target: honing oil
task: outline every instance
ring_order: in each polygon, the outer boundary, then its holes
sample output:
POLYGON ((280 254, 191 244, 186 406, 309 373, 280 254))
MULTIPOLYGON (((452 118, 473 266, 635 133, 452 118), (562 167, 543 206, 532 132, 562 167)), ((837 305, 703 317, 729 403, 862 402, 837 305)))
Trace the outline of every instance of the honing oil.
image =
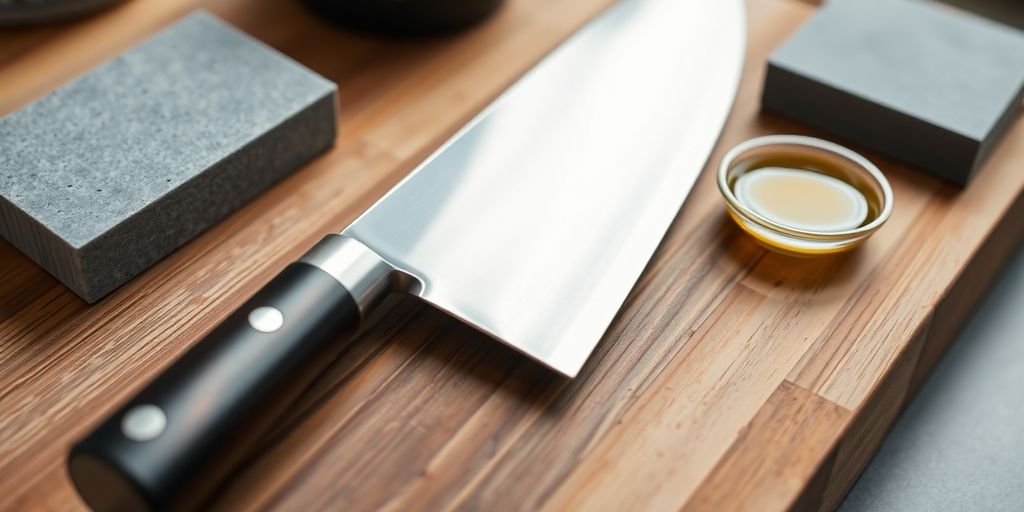
POLYGON ((891 210, 891 189, 881 172, 860 155, 834 144, 806 137, 790 136, 773 136, 754 140, 740 145, 728 155, 720 170, 719 185, 729 204, 731 214, 739 226, 773 250, 796 255, 814 255, 843 251, 859 243, 884 222, 891 210))

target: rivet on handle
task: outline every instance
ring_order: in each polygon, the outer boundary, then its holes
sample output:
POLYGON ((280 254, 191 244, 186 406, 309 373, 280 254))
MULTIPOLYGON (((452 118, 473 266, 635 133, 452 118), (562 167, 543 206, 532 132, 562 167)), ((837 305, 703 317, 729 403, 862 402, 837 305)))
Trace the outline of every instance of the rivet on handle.
POLYGON ((152 440, 159 436, 165 429, 167 422, 166 416, 162 409, 154 405, 147 404, 134 407, 126 413, 122 421, 121 426, 122 433, 130 440, 141 442, 152 440))
POLYGON ((284 320, 282 312, 276 308, 268 306, 263 306, 255 309, 250 312, 248 319, 250 326, 260 332, 268 333, 276 331, 282 327, 284 320))

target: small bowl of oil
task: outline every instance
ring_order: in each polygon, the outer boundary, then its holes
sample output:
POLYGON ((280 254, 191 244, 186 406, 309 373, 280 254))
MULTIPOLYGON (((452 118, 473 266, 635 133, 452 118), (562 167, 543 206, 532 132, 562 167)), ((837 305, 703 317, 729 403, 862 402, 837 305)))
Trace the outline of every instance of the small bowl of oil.
POLYGON ((880 170, 864 157, 842 146, 816 138, 792 135, 774 135, 748 140, 731 149, 724 158, 718 171, 718 186, 727 203, 730 215, 741 228, 770 249, 791 255, 810 256, 842 252, 856 247, 883 225, 890 216, 893 208, 893 196, 890 184, 880 170))

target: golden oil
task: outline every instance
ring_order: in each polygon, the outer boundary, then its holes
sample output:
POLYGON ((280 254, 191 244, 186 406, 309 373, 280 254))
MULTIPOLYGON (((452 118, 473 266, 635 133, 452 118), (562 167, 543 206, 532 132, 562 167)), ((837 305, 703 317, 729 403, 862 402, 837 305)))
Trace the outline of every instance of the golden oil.
POLYGON ((777 167, 765 167, 747 173, 737 179, 734 186, 734 192, 739 202, 755 213, 773 222, 800 230, 832 233, 852 230, 862 226, 868 215, 868 204, 863 194, 852 186, 836 178, 808 170, 777 167))
POLYGON ((773 136, 745 143, 729 154, 720 171, 719 184, 727 200, 731 216, 742 229, 773 250, 789 254, 806 256, 844 251, 858 244, 880 226, 891 210, 891 191, 885 178, 869 161, 844 148, 821 140, 794 136, 773 136), (782 144, 776 139, 787 139, 782 144))

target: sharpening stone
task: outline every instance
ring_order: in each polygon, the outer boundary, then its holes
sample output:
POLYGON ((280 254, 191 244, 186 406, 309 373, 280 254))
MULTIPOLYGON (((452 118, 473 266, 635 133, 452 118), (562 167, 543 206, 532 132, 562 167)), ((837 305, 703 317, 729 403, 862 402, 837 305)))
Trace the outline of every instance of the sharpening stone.
POLYGON ((1024 88, 1024 32, 937 3, 920 0, 832 0, 770 56, 762 100, 763 108, 780 112, 914 166, 952 183, 965 185, 997 143, 1020 110, 1024 88))
POLYGON ((294 61, 200 10, 78 79, 0 120, 0 235, 90 303, 100 299, 331 146, 336 137, 336 85, 294 61))

